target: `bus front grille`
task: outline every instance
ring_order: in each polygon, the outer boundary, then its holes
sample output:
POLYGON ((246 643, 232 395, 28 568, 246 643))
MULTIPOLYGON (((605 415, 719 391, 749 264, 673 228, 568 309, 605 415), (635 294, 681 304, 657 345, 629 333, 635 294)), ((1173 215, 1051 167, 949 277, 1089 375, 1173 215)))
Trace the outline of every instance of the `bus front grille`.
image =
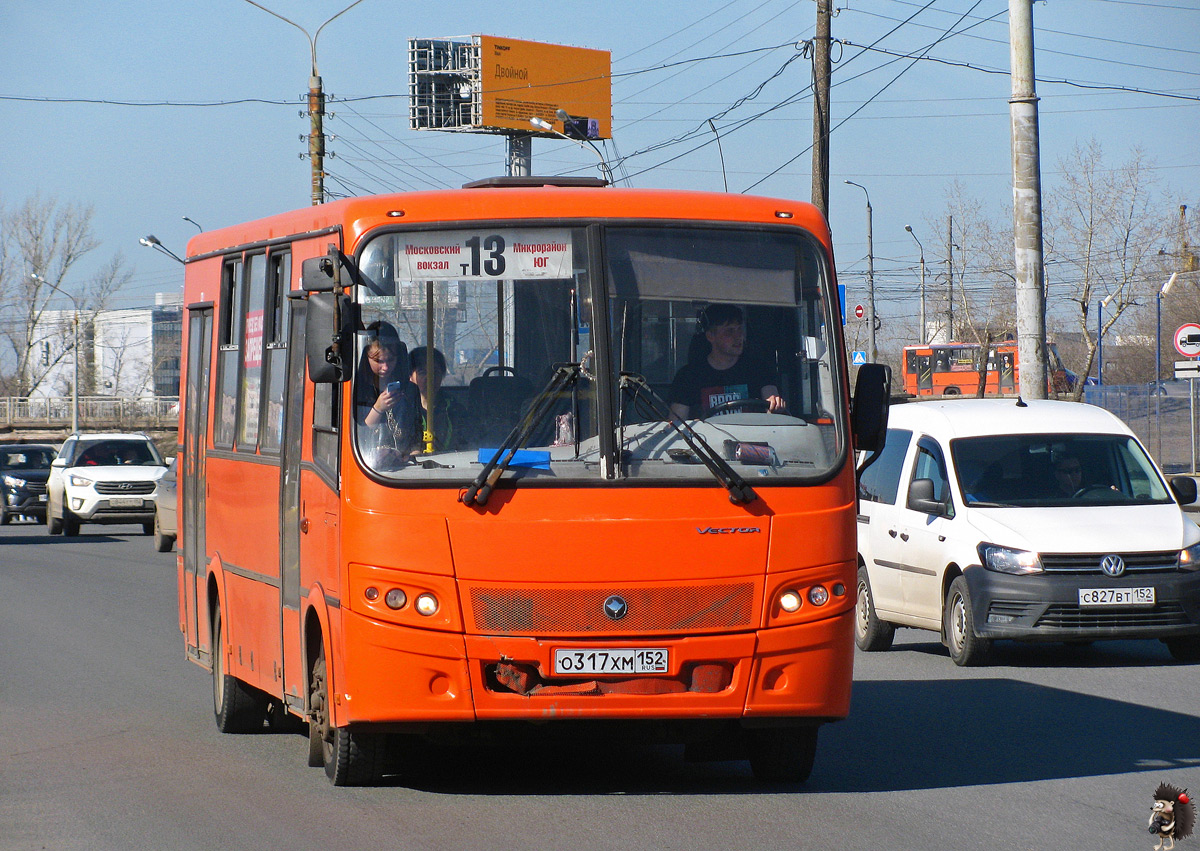
POLYGON ((470 592, 474 626, 478 632, 497 634, 530 633, 539 635, 585 633, 694 632, 754 628, 754 583, 747 582, 689 587, 530 588, 506 589, 475 587, 470 592), (625 604, 625 615, 619 619, 610 618, 605 611, 606 601, 618 596, 625 604))

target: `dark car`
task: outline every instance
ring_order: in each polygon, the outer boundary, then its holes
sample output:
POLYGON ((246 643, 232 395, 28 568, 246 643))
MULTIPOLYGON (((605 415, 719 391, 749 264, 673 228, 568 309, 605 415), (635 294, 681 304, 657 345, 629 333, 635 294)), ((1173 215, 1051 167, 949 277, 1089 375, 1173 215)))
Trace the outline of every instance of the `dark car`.
POLYGON ((51 464, 57 452, 56 447, 45 444, 11 444, 0 446, 0 482, 2 497, 0 504, 0 525, 7 525, 15 518, 29 518, 46 524, 47 484, 51 464))

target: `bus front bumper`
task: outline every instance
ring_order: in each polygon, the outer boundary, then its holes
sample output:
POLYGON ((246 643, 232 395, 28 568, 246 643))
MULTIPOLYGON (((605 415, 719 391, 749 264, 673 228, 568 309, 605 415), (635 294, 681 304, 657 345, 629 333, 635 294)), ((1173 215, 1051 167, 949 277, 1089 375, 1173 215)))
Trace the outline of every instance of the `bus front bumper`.
POLYGON ((543 721, 557 719, 660 719, 715 718, 835 720, 848 715, 853 661, 853 610, 818 621, 739 634, 626 640, 543 639, 524 637, 468 635, 412 629, 345 612, 346 644, 359 649, 344 660, 344 689, 336 686, 339 723, 402 724, 447 721, 543 721), (554 673, 555 650, 589 651, 667 650, 669 667, 662 674, 569 676, 554 673))

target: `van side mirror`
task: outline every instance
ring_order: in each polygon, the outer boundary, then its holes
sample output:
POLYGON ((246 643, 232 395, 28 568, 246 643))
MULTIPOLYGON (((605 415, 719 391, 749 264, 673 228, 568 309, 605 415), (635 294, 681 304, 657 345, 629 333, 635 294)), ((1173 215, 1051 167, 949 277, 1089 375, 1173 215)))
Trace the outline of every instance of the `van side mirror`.
POLYGON ((935 499, 935 488, 932 479, 922 478, 912 480, 909 488, 907 500, 907 507, 912 510, 934 515, 943 516, 946 512, 946 508, 943 503, 935 499))
POLYGON ((877 453, 882 451, 886 436, 891 390, 891 369, 885 364, 869 363, 860 367, 856 378, 851 418, 853 445, 856 450, 877 453))
POLYGON ((1195 479, 1190 476, 1176 476, 1169 480, 1169 484, 1170 488, 1180 505, 1187 505, 1194 504, 1197 500, 1197 485, 1195 479))
POLYGON ((313 292, 308 296, 305 326, 306 359, 310 378, 314 383, 339 383, 348 380, 350 373, 350 360, 352 356, 353 324, 353 306, 349 297, 332 292, 313 292))

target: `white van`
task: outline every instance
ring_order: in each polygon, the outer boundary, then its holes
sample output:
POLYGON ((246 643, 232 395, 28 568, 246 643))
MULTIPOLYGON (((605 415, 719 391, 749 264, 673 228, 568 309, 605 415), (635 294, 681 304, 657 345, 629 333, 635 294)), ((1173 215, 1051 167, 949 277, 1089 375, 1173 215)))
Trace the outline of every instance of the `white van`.
POLYGON ((861 473, 859 481, 857 643, 862 650, 887 650, 898 626, 938 630, 957 665, 982 664, 994 639, 1048 640, 1082 642, 1104 639, 1159 638, 1178 661, 1200 661, 1200 529, 1179 508, 1196 500, 1196 483, 1189 477, 1176 477, 1169 484, 1131 431, 1117 417, 1098 407, 1069 402, 972 399, 901 404, 891 409, 885 448, 861 473))

